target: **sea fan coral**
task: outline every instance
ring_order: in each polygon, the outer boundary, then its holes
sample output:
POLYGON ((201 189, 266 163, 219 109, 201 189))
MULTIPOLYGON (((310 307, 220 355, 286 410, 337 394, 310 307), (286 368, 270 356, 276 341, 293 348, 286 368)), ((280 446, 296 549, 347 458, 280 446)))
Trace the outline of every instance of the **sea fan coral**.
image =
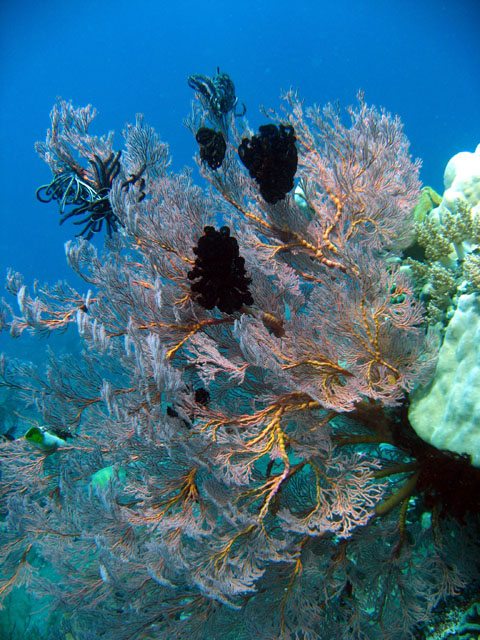
MULTIPOLYGON (((476 572, 471 524, 444 518, 439 529, 415 516, 422 503, 406 500, 380 518, 376 510, 406 482, 409 453, 371 430, 369 421, 356 411, 355 427, 346 417, 361 404, 395 422, 395 411, 413 385, 428 379, 436 352, 425 334, 422 311, 409 283, 392 260, 410 240, 411 212, 419 192, 418 165, 411 160, 399 120, 359 100, 346 125, 333 105, 307 111, 292 92, 281 115, 270 114, 278 130, 295 136, 304 207, 286 192, 274 205, 264 200, 236 154, 247 127, 232 115, 224 160, 217 171, 198 164, 211 189, 196 188, 189 173, 169 173, 165 148, 141 119, 125 130, 125 151, 107 197, 121 226, 102 254, 84 239, 67 245, 68 262, 89 287, 81 294, 63 284, 30 293, 16 273, 9 276, 8 288, 18 299, 20 314, 5 306, 2 323, 16 336, 26 330, 44 334, 76 323, 84 349, 69 356, 50 353, 43 368, 2 359, 0 369, 1 382, 34 399, 40 426, 70 435, 66 444, 49 453, 30 448, 25 438, 1 444, 3 495, 8 512, 2 544, 0 596, 22 580, 67 612, 62 627, 80 638, 181 640, 286 638, 292 640, 409 638, 440 600, 462 589, 476 572), (53 567, 54 577, 40 574, 33 566, 39 557, 53 567), (225 226, 215 230, 219 213, 225 226)), ((103 152, 112 139, 95 139, 78 126, 92 110, 77 110, 64 106, 74 117, 40 149, 50 164, 73 163, 77 153, 103 152)), ((190 129, 209 116, 197 105, 190 129)))

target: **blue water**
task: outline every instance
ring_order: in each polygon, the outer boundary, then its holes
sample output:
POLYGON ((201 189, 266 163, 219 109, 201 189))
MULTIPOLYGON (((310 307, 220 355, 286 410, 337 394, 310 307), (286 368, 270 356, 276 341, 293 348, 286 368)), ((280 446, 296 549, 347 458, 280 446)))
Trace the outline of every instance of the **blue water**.
MULTIPOLYGON (((234 2, 214 0, 77 0, 2 0, 0 10, 0 283, 9 266, 24 274, 27 283, 67 279, 82 291, 87 287, 66 266, 63 244, 74 236, 74 227, 68 222, 60 228, 57 205, 37 202, 35 189, 51 180, 50 170, 35 154, 34 142, 43 140, 50 124, 49 113, 58 96, 81 106, 91 102, 99 111, 93 130, 98 136, 113 129, 119 133, 140 111, 171 147, 174 170, 190 164, 199 147, 182 122, 190 111, 193 92, 186 83, 190 74, 214 75, 218 66, 234 80, 239 100, 247 105, 247 118, 254 129, 264 122, 258 105, 277 108, 281 91, 295 86, 308 104, 337 101, 344 105, 352 104, 359 88, 365 92, 366 100, 400 115, 411 143, 412 154, 423 159, 421 181, 443 191, 443 169, 452 155, 463 150, 473 151, 480 142, 480 0, 295 0, 238 0, 234 2)), ((16 342, 0 333, 0 350, 27 359, 42 360, 44 345, 24 337, 16 342)), ((75 327, 60 346, 76 349, 75 327)), ((101 234, 93 240, 101 247, 101 234)))
POLYGON ((171 147, 174 169, 190 163, 198 147, 181 121, 189 113, 193 92, 187 85, 186 77, 193 73, 213 75, 218 65, 234 79, 239 99, 248 105, 247 117, 254 128, 263 122, 257 106, 277 107, 281 91, 295 86, 308 103, 339 100, 344 105, 352 103, 359 88, 365 91, 367 102, 382 105, 401 116, 415 156, 423 158, 422 180, 442 191, 443 168, 450 157, 460 150, 473 150, 480 141, 480 45, 480 2, 472 1, 400 0, 396 2, 359 0, 310 1, 258 0, 230 2, 187 0, 105 0, 59 1, 17 0, 0 6, 0 84, 1 188, 0 279, 10 266, 23 273, 28 284, 36 278, 42 282, 66 278, 77 283, 65 264, 63 244, 74 235, 70 223, 59 228, 57 206, 41 204, 35 198, 36 187, 51 180, 49 168, 34 154, 34 141, 44 139, 49 122, 49 112, 58 95, 79 105, 93 103, 100 112, 93 132, 119 131, 141 111, 171 147))

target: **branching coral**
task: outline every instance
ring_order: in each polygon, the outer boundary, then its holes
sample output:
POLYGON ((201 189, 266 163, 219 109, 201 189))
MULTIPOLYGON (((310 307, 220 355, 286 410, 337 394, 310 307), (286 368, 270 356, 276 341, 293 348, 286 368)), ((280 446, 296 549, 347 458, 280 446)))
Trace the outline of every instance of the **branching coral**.
MULTIPOLYGON (((250 130, 233 115, 235 97, 229 84, 208 82, 196 79, 201 98, 191 123, 193 132, 219 109, 226 149, 210 166, 199 153, 198 167, 209 184, 205 192, 193 184, 190 172, 171 173, 155 133, 140 121, 128 129, 118 177, 113 179, 108 199, 122 226, 102 255, 86 240, 67 245, 68 263, 83 277, 91 293, 78 293, 65 287, 39 288, 32 297, 18 276, 11 274, 8 287, 21 304, 18 317, 8 306, 1 322, 13 332, 47 333, 76 323, 84 350, 72 356, 49 355, 42 368, 5 360, 0 369, 2 381, 24 391, 39 409, 38 425, 71 433, 67 443, 48 453, 31 449, 25 439, 2 445, 2 488, 9 512, 6 542, 0 550, 3 567, 0 595, 6 594, 19 579, 31 580, 37 593, 47 590, 71 615, 68 631, 88 627, 95 637, 201 640, 206 637, 271 639, 286 638, 403 640, 428 618, 436 603, 457 592, 473 578, 471 522, 459 529, 455 518, 445 516, 441 529, 422 526, 408 500, 412 489, 433 500, 436 492, 426 480, 427 463, 372 429, 359 409, 365 403, 381 412, 401 405, 409 389, 428 380, 435 358, 435 347, 425 334, 422 311, 408 279, 394 263, 411 236, 412 209, 419 193, 418 164, 411 159, 399 119, 359 101, 345 120, 336 105, 306 110, 294 92, 286 96, 285 111, 272 116, 267 138, 283 129, 289 144, 278 149, 297 159, 305 206, 299 207, 289 191, 295 164, 287 161, 288 186, 272 204, 262 196, 262 184, 242 166, 237 149, 250 130), (30 566, 34 551, 55 568, 57 580, 41 579, 30 566), (351 412, 360 424, 340 432, 351 412), (224 225, 215 230, 219 213, 224 225)), ((110 157, 112 138, 92 139, 86 129, 92 110, 66 107, 53 117, 52 130, 42 150, 56 173, 64 161, 75 167, 75 158, 110 157)))
POLYGON ((480 275, 477 252, 480 245, 480 197, 477 186, 480 181, 480 173, 478 168, 480 153, 460 153, 450 161, 445 172, 447 188, 443 197, 438 203, 438 198, 424 191, 423 196, 417 205, 418 213, 415 228, 417 245, 423 248, 424 256, 420 259, 415 254, 415 250, 411 247, 407 262, 417 282, 417 290, 421 291, 423 299, 427 302, 429 320, 434 323, 439 321, 445 325, 450 317, 459 294, 468 293, 479 289, 480 275), (426 203, 427 197, 431 204, 426 203))
MULTIPOLYGON (((133 185, 137 185, 137 198, 141 201, 145 196, 143 189, 145 183, 144 174, 153 162, 152 157, 164 155, 164 150, 155 139, 149 140, 138 140, 139 144, 147 143, 151 149, 144 149, 145 162, 139 165, 128 156, 132 149, 127 147, 127 164, 134 169, 126 176, 121 164, 121 152, 113 151, 111 135, 100 139, 90 135, 88 131, 95 112, 90 106, 76 112, 68 102, 60 101, 54 108, 51 114, 52 126, 45 143, 37 143, 36 148, 38 152, 48 163, 54 176, 51 182, 37 189, 37 198, 42 202, 58 201, 60 215, 60 224, 73 217, 75 225, 84 225, 77 235, 83 236, 88 240, 101 231, 105 222, 108 237, 117 230, 120 218, 114 213, 110 200, 110 196, 115 180, 119 179, 122 188, 128 191, 133 185)), ((134 127, 130 126, 133 133, 142 138, 141 116, 134 127)))

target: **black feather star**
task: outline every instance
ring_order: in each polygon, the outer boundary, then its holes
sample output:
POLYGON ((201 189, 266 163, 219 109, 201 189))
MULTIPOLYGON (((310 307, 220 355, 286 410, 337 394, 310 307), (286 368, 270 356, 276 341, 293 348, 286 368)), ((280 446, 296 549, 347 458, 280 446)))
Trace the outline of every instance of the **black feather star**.
POLYGON ((243 138, 238 150, 239 156, 242 162, 249 171, 250 176, 255 179, 259 186, 260 192, 266 202, 273 204, 285 198, 286 194, 294 187, 294 178, 297 168, 298 158, 295 133, 291 125, 281 125, 267 124, 259 127, 259 134, 248 138, 243 138))
POLYGON ((248 287, 252 280, 246 276, 244 257, 239 256, 238 240, 231 236, 229 227, 223 225, 218 232, 214 227, 206 226, 204 230, 204 235, 199 238, 198 245, 193 250, 196 255, 195 266, 187 275, 190 280, 197 280, 191 284, 191 289, 195 296, 196 302, 206 309, 212 309, 216 307, 221 311, 229 314, 239 310, 244 305, 250 305, 254 302, 248 287))
POLYGON ((201 161, 208 164, 211 169, 215 170, 220 167, 225 156, 226 148, 225 140, 221 132, 205 127, 200 127, 196 134, 196 140, 199 145, 200 155, 201 161))
POLYGON ((79 171, 71 168, 58 173, 50 183, 39 188, 36 193, 38 199, 42 202, 58 201, 61 216, 60 224, 73 217, 81 217, 73 222, 77 225, 84 225, 78 236, 85 236, 87 240, 91 239, 94 233, 100 232, 105 221, 108 236, 116 230, 119 222, 111 207, 109 195, 114 179, 118 176, 120 169, 119 159, 121 152, 115 153, 111 152, 105 160, 94 154, 94 159, 89 161, 93 172, 93 180, 83 169, 83 175, 79 176, 79 171), (66 211, 66 207, 76 205, 70 211, 66 211))

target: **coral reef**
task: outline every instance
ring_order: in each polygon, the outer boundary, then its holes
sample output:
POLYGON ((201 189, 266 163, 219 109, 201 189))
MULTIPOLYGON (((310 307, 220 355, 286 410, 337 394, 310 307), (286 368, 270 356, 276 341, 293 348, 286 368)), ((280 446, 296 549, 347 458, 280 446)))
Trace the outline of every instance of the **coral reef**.
MULTIPOLYGON (((23 438, 1 443, 2 498, 6 515, 1 547, 0 598, 23 582, 37 596, 48 596, 64 615, 61 632, 78 640, 172 640, 279 640, 406 640, 428 621, 437 605, 478 581, 478 512, 475 498, 457 505, 455 483, 468 461, 444 455, 420 440, 407 425, 405 398, 413 386, 429 382, 437 352, 425 329, 423 310, 406 275, 398 268, 400 250, 411 243, 413 210, 419 194, 418 163, 411 159, 399 119, 360 100, 344 114, 334 104, 307 110, 293 91, 285 96, 285 108, 265 128, 267 157, 286 158, 280 189, 275 181, 273 198, 264 198, 262 179, 246 172, 236 150, 254 135, 237 112, 233 83, 219 73, 214 79, 193 76, 190 83, 200 96, 187 123, 194 136, 207 120, 220 129, 227 148, 221 162, 197 162, 208 188, 194 186, 190 172, 169 173, 167 149, 141 117, 124 131, 124 146, 108 194, 109 207, 120 223, 101 252, 83 238, 67 245, 67 261, 86 283, 82 293, 63 283, 29 291, 18 274, 10 273, 6 288, 17 300, 19 311, 4 302, 0 325, 15 337, 26 331, 43 336, 76 324, 83 347, 81 354, 60 356, 50 351, 41 367, 1 358, 0 384, 17 389, 38 411, 36 434, 65 434, 65 443, 43 452, 23 438), (48 577, 35 570, 35 557, 53 568, 48 577), (295 172, 300 184, 295 194, 289 193, 295 172), (448 484, 437 470, 448 467, 448 484)), ((89 133, 92 111, 59 102, 52 114, 52 130, 38 150, 54 169, 110 156, 113 136, 97 138, 89 133)))
POLYGON ((462 152, 453 157, 446 166, 444 177, 445 193, 438 203, 438 195, 428 189, 424 190, 415 211, 416 227, 416 241, 424 250, 424 258, 419 260, 411 258, 407 261, 414 275, 426 303, 430 322, 439 322, 445 325, 453 314, 458 295, 477 290, 480 282, 480 264, 478 253, 480 242, 480 144, 474 153, 462 152))
POLYGON ((407 261, 428 304, 428 319, 440 335, 441 345, 436 371, 429 385, 411 394, 410 420, 417 433, 424 439, 439 448, 470 455, 474 465, 480 466, 480 373, 478 353, 478 334, 480 327, 479 287, 480 281, 480 260, 478 254, 480 247, 480 144, 474 153, 462 152, 453 157, 446 166, 444 179, 445 192, 438 206, 424 212, 423 220, 416 225, 417 241, 425 250, 424 261, 410 259, 407 261))

